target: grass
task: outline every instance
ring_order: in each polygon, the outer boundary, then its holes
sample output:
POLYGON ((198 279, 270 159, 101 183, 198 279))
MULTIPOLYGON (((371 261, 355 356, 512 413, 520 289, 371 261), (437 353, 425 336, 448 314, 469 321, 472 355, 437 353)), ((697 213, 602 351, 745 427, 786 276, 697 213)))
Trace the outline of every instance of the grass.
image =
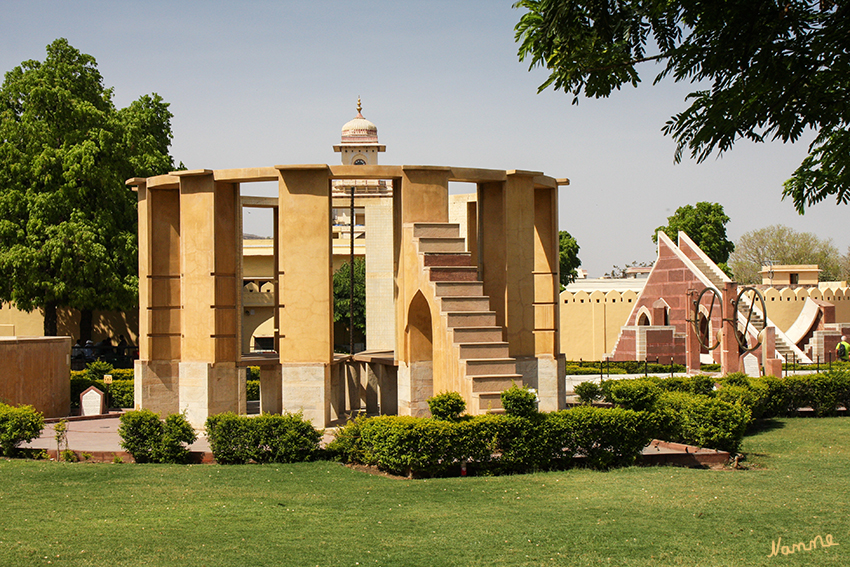
POLYGON ((603 473, 582 470, 506 477, 403 480, 368 475, 328 462, 295 465, 195 466, 62 463, 17 460, 0 462, 0 565, 198 565, 211 566, 252 565, 436 566, 473 565, 700 565, 848 565, 850 557, 850 523, 847 519, 850 418, 770 420, 745 440, 749 470, 697 470, 669 467, 624 469, 603 473), (788 545, 830 533, 838 546, 769 557, 774 540, 788 545))

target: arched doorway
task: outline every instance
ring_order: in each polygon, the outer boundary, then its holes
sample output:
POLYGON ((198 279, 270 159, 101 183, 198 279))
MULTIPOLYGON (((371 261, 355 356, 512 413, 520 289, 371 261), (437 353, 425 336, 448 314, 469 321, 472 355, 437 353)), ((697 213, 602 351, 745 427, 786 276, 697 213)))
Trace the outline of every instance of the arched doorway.
POLYGON ((428 302, 420 290, 410 302, 408 310, 407 346, 409 365, 411 393, 410 407, 412 416, 428 416, 427 399, 433 396, 433 332, 431 312, 428 302))

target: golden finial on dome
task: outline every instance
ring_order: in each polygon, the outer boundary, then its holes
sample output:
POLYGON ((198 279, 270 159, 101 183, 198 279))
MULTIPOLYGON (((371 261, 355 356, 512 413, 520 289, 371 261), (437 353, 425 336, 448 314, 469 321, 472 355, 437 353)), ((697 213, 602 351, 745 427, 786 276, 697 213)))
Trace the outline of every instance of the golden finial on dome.
POLYGON ((361 98, 358 95, 357 111, 359 115, 360 114, 362 110, 361 98))

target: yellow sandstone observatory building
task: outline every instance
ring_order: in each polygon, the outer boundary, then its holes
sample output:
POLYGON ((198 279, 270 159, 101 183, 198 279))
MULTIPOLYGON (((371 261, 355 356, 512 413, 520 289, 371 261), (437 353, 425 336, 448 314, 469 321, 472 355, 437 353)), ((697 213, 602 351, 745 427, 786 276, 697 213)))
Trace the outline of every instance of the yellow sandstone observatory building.
POLYGON ((339 147, 344 165, 279 165, 230 170, 191 170, 127 182, 139 192, 139 359, 135 364, 136 404, 163 413, 184 412, 196 427, 209 415, 226 411, 245 412, 245 367, 260 366, 261 408, 265 411, 300 411, 319 427, 352 410, 413 415, 427 415, 427 398, 442 391, 459 391, 473 414, 500 408, 500 393, 514 383, 538 388, 541 410, 557 410, 564 402, 558 331, 558 186, 565 183, 538 172, 410 165, 377 165, 377 130, 359 112, 346 126, 339 147), (367 306, 378 307, 367 318, 368 348, 349 364, 346 356, 334 355, 332 279, 336 244, 342 243, 342 201, 350 200, 351 187, 363 213, 367 282, 367 306), (269 245, 273 262, 270 273, 246 278, 242 211, 249 206, 271 209, 275 231, 269 245), (474 183, 477 198, 466 206, 471 228, 461 237, 459 224, 449 222, 449 184, 453 182, 474 183), (245 298, 253 293, 263 293, 262 308, 271 310, 271 336, 247 332, 242 322, 260 307, 255 299, 246 307, 245 298), (242 187, 253 182, 277 182, 278 197, 242 197, 242 187), (370 246, 378 247, 371 267, 370 246))

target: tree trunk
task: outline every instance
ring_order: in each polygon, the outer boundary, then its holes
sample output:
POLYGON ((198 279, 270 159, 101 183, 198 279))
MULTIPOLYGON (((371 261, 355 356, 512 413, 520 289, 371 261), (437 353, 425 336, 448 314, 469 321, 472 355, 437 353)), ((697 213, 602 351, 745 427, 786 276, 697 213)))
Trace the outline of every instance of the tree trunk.
POLYGON ((89 309, 82 309, 80 313, 79 340, 83 343, 88 340, 92 340, 93 320, 93 311, 89 309))
POLYGON ((43 326, 44 336, 57 336, 57 304, 53 302, 48 302, 43 306, 44 322, 43 326))

